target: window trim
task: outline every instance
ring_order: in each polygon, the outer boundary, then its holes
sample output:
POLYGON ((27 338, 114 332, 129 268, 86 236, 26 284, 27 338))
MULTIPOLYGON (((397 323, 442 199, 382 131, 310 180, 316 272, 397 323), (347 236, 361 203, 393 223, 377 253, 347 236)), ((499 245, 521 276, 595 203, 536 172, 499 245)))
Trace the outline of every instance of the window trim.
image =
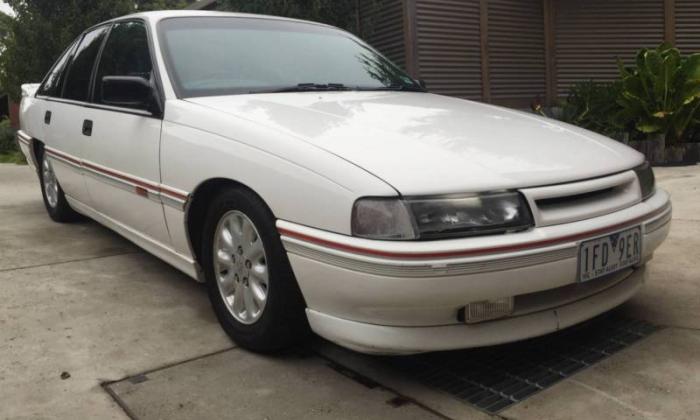
MULTIPOLYGON (((92 26, 83 31, 73 42, 73 47, 66 48, 66 51, 74 49, 83 38, 85 34, 102 26, 110 26, 99 50, 92 71, 90 79, 91 83, 87 101, 80 101, 45 95, 35 94, 35 98, 43 100, 80 106, 87 108, 103 110, 134 115, 163 120, 165 112, 166 105, 163 86, 156 54, 151 25, 146 19, 133 17, 128 17, 123 19, 115 19, 92 26), (119 107, 94 103, 93 98, 94 81, 96 71, 96 67, 100 59, 107 39, 114 24, 130 21, 137 21, 142 23, 146 28, 148 48, 151 59, 156 92, 161 103, 162 111, 156 114, 149 111, 123 107, 119 107)), ((67 67, 72 65, 73 56, 71 54, 67 67)), ((56 63, 52 67, 52 68, 44 79, 51 73, 56 63)), ((61 94, 63 94, 63 85, 61 94)), ((74 50, 69 53, 73 54, 74 50)))
POLYGON ((50 102, 55 102, 79 106, 84 108, 105 110, 110 111, 141 116, 159 119, 163 118, 154 114, 149 111, 132 108, 120 107, 101 104, 78 101, 69 99, 50 97, 43 96, 37 98, 50 102))
POLYGON ((92 67, 89 85, 87 101, 89 103, 95 103, 94 94, 95 91, 97 71, 100 64, 103 51, 105 46, 114 27, 115 23, 111 22, 105 34, 105 37, 102 42, 99 49, 92 67))

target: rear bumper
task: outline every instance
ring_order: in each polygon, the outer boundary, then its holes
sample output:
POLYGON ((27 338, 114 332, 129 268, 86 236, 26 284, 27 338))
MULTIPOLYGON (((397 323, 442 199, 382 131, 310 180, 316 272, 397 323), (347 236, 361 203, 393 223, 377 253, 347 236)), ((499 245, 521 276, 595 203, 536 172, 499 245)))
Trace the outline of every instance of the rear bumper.
POLYGON ((644 265, 668 234, 672 212, 668 194, 660 190, 648 200, 620 211, 583 221, 539 228, 517 234, 428 242, 395 242, 371 241, 339 235, 278 221, 278 226, 293 269, 307 304, 310 324, 315 333, 347 347, 371 353, 410 353, 453 349, 496 344, 545 334, 595 316, 625 301, 640 288, 644 278, 644 265), (610 277, 581 284, 577 283, 578 247, 582 241, 633 227, 641 225, 643 234, 642 265, 610 277), (479 324, 466 325, 458 321, 458 313, 468 302, 514 296, 516 309, 511 317, 479 324))
POLYGON ((33 149, 33 143, 31 137, 29 136, 21 130, 17 130, 15 137, 16 141, 20 150, 24 155, 28 163, 36 170, 38 166, 35 160, 35 155, 33 149))

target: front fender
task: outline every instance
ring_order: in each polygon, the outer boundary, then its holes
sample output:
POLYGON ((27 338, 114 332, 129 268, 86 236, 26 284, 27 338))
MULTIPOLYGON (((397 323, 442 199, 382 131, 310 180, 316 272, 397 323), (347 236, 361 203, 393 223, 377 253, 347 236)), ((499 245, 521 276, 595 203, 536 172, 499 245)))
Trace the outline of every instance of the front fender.
MULTIPOLYGON (((209 179, 220 178, 232 180, 247 186, 259 195, 271 209, 276 218, 341 234, 350 234, 350 218, 354 201, 361 196, 394 196, 398 193, 383 181, 355 165, 312 145, 275 130, 182 101, 175 101, 166 105, 166 113, 161 140, 161 176, 163 185, 191 193, 202 183, 209 179)), ((174 209, 167 209, 168 224, 175 247, 181 252, 189 252, 184 226, 174 209)))

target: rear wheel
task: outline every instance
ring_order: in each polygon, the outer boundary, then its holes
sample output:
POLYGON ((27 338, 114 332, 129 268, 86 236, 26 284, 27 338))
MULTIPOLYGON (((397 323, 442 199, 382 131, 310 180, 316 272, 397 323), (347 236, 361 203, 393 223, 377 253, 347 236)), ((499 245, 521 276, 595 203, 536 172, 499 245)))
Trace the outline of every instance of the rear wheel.
POLYGON ((52 220, 61 223, 72 222, 81 219, 81 215, 73 210, 68 203, 54 171, 52 161, 45 156, 43 149, 39 150, 39 162, 40 166, 39 175, 43 199, 47 211, 52 220))
POLYGON ((205 224, 202 253, 210 300, 219 321, 229 336, 241 346, 256 351, 273 351, 285 348, 304 339, 308 334, 309 330, 305 314, 305 305, 274 224, 275 218, 261 199, 251 192, 243 189, 230 189, 219 195, 210 206, 205 224))

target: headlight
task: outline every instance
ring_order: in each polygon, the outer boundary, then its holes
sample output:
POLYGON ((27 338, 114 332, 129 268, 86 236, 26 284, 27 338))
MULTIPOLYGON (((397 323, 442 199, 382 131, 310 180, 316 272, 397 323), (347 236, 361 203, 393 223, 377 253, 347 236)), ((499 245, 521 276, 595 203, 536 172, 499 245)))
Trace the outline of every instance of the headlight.
POLYGON ((449 238, 501 233, 527 229, 533 225, 531 213, 522 195, 515 192, 501 192, 503 193, 483 194, 461 197, 435 198, 386 198, 369 198, 359 199, 354 206, 351 224, 353 235, 372 239, 401 240, 419 239, 423 240, 449 238))
POLYGON ((648 161, 634 169, 635 172, 638 178, 641 190, 642 199, 645 200, 655 193, 655 177, 650 163, 648 161))

